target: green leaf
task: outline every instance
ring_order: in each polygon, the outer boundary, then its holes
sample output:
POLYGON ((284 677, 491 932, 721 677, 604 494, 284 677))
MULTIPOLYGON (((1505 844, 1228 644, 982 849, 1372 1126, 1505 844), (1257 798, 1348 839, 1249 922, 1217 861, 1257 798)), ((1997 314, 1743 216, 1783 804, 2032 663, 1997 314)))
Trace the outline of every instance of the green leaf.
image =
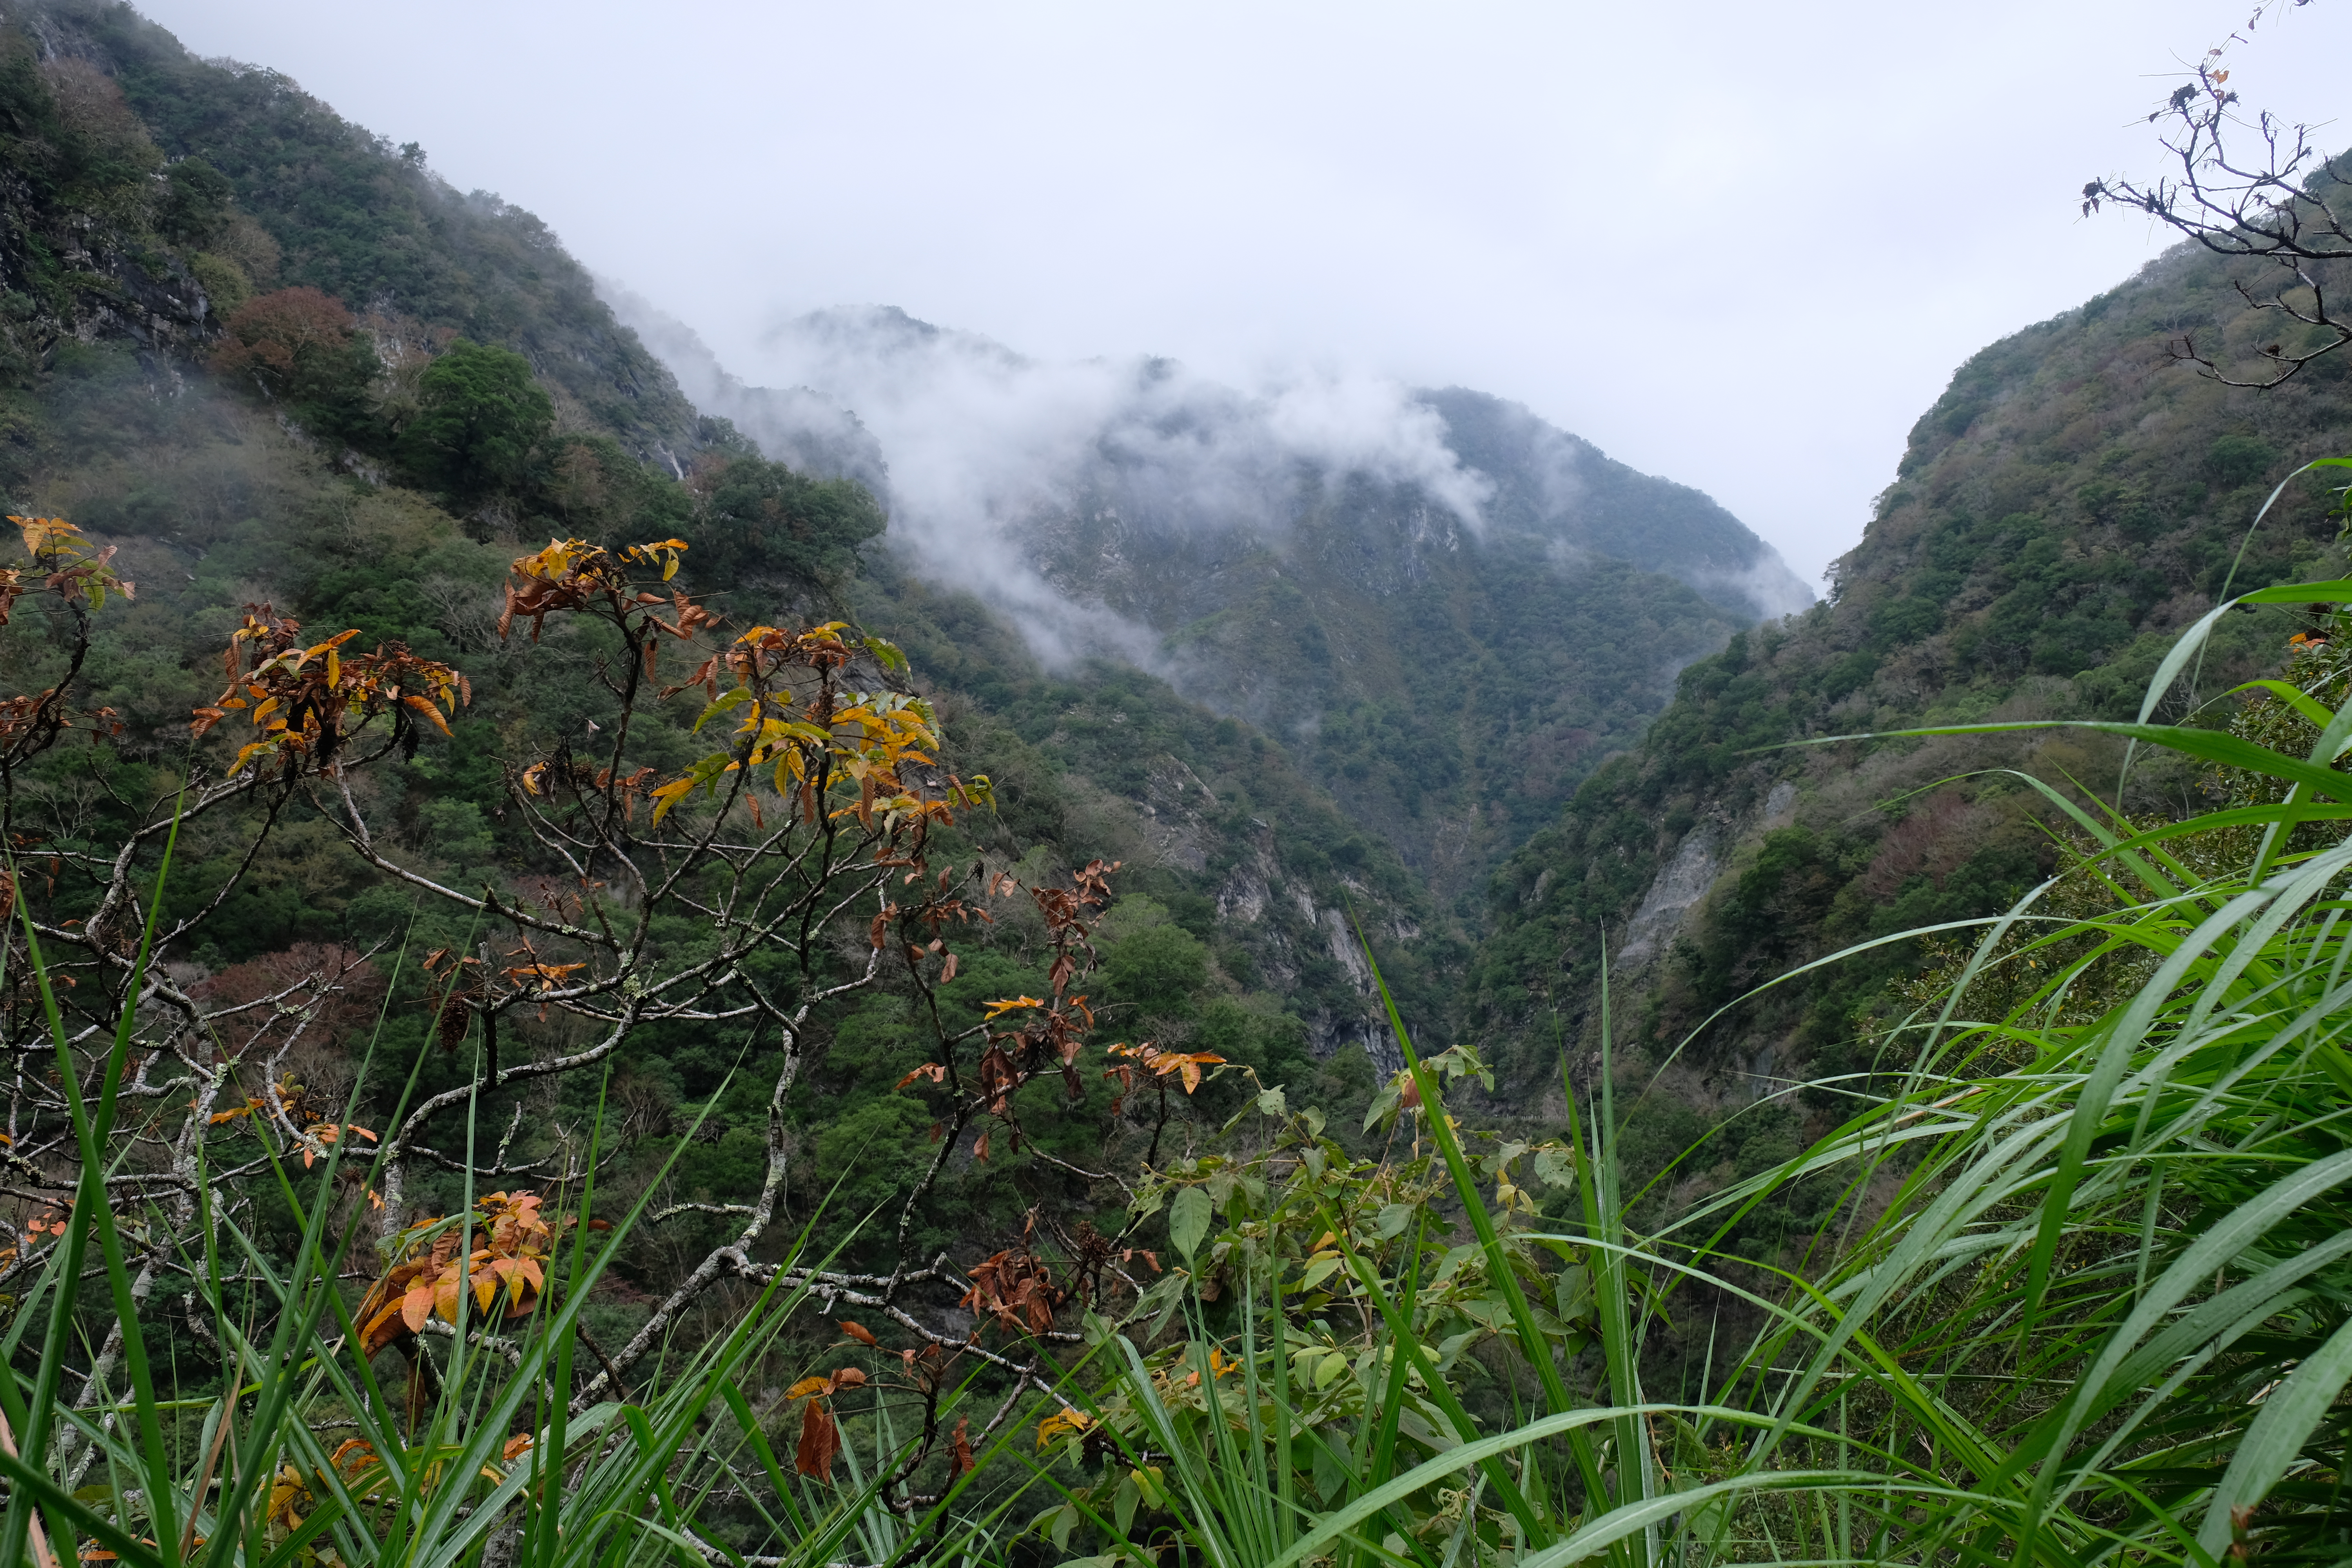
POLYGON ((748 687, 737 687, 724 693, 708 705, 695 721, 693 730, 698 732, 709 719, 740 704, 751 695, 748 687))
POLYGON ((1852 1488, 1887 1487, 1886 1479, 1864 1472, 1825 1470, 1794 1471, 1760 1470, 1711 1484, 1652 1497, 1617 1508, 1582 1526, 1567 1542, 1520 1559, 1520 1568, 1562 1568, 1600 1554, 1617 1542, 1658 1525, 1678 1512, 1694 1511, 1709 1500, 1759 1489, 1852 1488))
POLYGON ((2261 1410, 2239 1445, 2200 1530, 2199 1544, 2219 1559, 2232 1542, 2232 1509, 2252 1509, 2284 1475, 2315 1428, 2325 1420, 2352 1373, 2352 1321, 2336 1331, 2316 1354, 2305 1361, 2263 1398, 2261 1410))
POLYGON ((2243 683, 2223 696, 2234 696, 2242 692, 2260 690, 2290 706, 2316 727, 2325 731, 2334 720, 2334 714, 2289 682, 2271 679, 2261 679, 2243 683))
POLYGON ((1211 1222, 1212 1205, 1207 1193, 1199 1187, 1186 1187, 1176 1195, 1170 1211, 1170 1232, 1171 1243, 1188 1261, 1192 1258, 1207 1233, 1211 1222))

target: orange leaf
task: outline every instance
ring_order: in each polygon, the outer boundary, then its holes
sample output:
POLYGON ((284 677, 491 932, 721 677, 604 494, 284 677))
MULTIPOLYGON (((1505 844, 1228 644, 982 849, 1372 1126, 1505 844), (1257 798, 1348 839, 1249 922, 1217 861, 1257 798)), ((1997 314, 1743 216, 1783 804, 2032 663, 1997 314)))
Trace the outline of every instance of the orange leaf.
POLYGON ((430 1283, 420 1283, 407 1291, 401 1301, 401 1315, 411 1331, 420 1331, 433 1309, 435 1292, 430 1283))
POLYGON ((860 1324, 851 1321, 840 1321, 838 1324, 842 1331, 851 1338, 869 1347, 878 1348, 878 1342, 873 1334, 860 1324))
POLYGON ((414 695, 404 695, 403 700, 405 704, 426 716, 446 737, 450 734, 449 727, 437 709, 425 698, 414 695))

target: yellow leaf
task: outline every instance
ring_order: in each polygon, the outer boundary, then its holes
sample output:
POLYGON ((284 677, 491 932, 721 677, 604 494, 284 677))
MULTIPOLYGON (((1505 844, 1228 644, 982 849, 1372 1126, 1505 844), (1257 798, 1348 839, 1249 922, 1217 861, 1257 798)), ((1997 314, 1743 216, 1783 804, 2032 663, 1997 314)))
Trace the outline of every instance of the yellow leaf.
POLYGON ((1064 1409, 1046 1417, 1040 1425, 1037 1442, 1041 1449, 1065 1433, 1083 1433, 1092 1423, 1092 1418, 1084 1412, 1075 1409, 1064 1409))

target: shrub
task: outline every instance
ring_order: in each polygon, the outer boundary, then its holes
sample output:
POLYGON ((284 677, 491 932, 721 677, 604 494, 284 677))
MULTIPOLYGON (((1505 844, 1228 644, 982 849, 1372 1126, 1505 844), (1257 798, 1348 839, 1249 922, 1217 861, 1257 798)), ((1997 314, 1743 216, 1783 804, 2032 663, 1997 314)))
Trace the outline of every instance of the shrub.
POLYGON ((372 345, 356 329, 356 320, 341 301, 315 289, 297 286, 248 300, 228 315, 225 334, 209 362, 215 374, 249 386, 268 400, 282 405, 313 434, 341 442, 364 438, 373 424, 368 394, 380 371, 372 345))
POLYGON ((418 411, 398 437, 400 457, 421 479, 459 499, 470 500, 514 489, 525 477, 533 451, 552 426, 553 404, 521 355, 494 345, 476 344, 460 337, 425 368, 420 380, 418 411))

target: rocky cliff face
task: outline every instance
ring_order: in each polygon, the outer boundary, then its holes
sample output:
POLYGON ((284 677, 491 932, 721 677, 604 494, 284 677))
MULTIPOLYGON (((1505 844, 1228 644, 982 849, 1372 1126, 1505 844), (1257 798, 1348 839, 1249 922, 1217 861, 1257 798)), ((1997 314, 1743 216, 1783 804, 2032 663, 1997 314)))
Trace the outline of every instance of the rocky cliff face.
POLYGON ((136 345, 148 374, 170 383, 174 363, 200 346, 215 325, 214 303, 197 275, 197 244, 242 219, 225 201, 197 212, 194 181, 177 177, 114 80, 71 31, 40 16, 29 30, 0 12, 0 377, 21 387, 54 363, 61 345, 121 340, 136 345))

